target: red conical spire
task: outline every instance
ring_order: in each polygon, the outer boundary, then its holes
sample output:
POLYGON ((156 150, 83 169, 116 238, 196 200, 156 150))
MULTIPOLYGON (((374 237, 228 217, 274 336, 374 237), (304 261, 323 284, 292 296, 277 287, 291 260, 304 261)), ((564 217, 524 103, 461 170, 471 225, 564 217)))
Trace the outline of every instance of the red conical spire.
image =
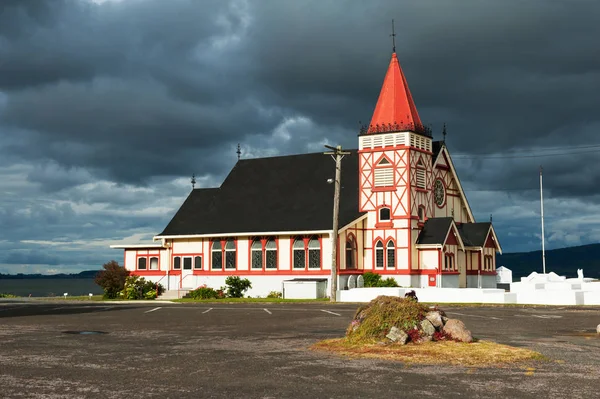
POLYGON ((400 130, 414 130, 422 127, 422 124, 402 70, 398 61, 396 53, 394 52, 391 59, 383 84, 367 133, 372 133, 381 131, 400 130))

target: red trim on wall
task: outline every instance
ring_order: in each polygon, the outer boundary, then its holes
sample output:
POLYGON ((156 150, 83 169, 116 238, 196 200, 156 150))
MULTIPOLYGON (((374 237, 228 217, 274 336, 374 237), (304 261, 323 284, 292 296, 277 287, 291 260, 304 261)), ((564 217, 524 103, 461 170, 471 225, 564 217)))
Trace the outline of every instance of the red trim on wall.
POLYGON ((166 271, 160 270, 134 270, 129 272, 133 275, 142 276, 162 276, 166 275, 166 271))

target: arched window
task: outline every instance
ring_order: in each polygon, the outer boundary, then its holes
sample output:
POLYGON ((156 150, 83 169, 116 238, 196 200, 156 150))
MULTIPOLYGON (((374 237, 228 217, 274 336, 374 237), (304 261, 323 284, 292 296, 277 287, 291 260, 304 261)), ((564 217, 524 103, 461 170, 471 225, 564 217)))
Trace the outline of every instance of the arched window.
POLYGON ((389 207, 381 207, 379 211, 379 220, 382 221, 387 221, 391 220, 391 212, 389 207))
POLYGON ((194 269, 198 270, 202 269, 202 257, 200 256, 195 256, 194 259, 194 269))
POLYGON ((346 241, 346 269, 356 269, 357 265, 356 264, 356 253, 357 249, 356 246, 356 242, 353 236, 349 236, 347 240, 346 241))
POLYGON ((425 221, 425 210, 423 206, 420 206, 418 209, 418 221, 422 223, 425 221))
POLYGON ((180 270, 181 268, 181 257, 177 256, 173 258, 173 269, 176 270, 180 270))
POLYGON ((302 238, 296 238, 293 245, 293 269, 305 269, 306 265, 305 246, 302 238))
POLYGON ((394 268, 396 267, 395 246, 393 240, 389 240, 387 243, 386 260, 386 267, 389 268, 394 268))
POLYGON ((265 266, 266 269, 277 269, 277 244, 273 238, 269 238, 265 245, 265 259, 266 257, 265 266))
POLYGON ((225 268, 228 269, 236 269, 236 247, 235 243, 233 239, 228 239, 225 246, 225 268))
POLYGON ((150 270, 158 270, 159 268, 159 261, 158 257, 150 257, 149 267, 150 265, 150 270))
POLYGON ((309 241, 308 246, 308 265, 309 269, 319 269, 321 266, 321 252, 320 243, 317 237, 313 236, 309 241))
POLYGON ((451 271, 455 270, 454 269, 454 255, 450 253, 446 253, 444 259, 444 270, 451 271))
POLYGON ((139 258, 138 259, 138 270, 146 270, 147 268, 147 260, 145 257, 141 257, 139 258))
POLYGON ((213 240, 212 244, 211 253, 211 261, 212 269, 218 270, 222 269, 223 262, 223 258, 221 241, 219 240, 213 240))
POLYGON ((262 269, 263 265, 263 252, 262 243, 259 239, 255 239, 252 243, 251 248, 251 268, 254 269, 262 269))
POLYGON ((382 241, 378 240, 376 243, 375 248, 375 263, 376 268, 383 268, 384 266, 384 246, 382 241))

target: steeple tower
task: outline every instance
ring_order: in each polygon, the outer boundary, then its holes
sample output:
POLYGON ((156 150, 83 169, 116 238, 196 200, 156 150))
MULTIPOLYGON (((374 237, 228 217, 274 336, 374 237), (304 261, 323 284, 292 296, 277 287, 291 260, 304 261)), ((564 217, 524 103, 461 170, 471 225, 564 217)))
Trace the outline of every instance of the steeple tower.
POLYGON ((367 133, 372 133, 404 130, 417 131, 423 130, 423 127, 405 77, 398 60, 396 53, 393 52, 383 84, 367 133))

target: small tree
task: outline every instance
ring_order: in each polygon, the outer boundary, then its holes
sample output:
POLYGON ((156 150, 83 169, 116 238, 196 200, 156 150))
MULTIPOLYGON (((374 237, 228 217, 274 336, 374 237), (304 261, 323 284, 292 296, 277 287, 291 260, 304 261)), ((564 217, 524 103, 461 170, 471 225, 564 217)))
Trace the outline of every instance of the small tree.
POLYGON ((104 294, 104 298, 113 299, 118 297, 119 292, 123 290, 127 276, 129 276, 129 272, 112 259, 111 261, 103 265, 104 270, 97 273, 94 280, 96 284, 103 288, 104 294))
POLYGON ((246 279, 247 278, 242 279, 238 276, 230 276, 226 278, 225 282, 227 286, 227 296, 231 298, 242 298, 245 292, 252 287, 250 280, 246 279))

